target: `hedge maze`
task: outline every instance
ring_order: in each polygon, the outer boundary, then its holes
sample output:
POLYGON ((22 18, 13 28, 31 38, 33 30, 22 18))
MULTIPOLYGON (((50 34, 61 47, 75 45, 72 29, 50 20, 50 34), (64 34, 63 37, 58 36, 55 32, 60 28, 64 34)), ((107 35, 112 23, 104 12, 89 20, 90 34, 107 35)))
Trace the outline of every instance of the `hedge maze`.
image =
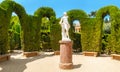
MULTIPOLYGON (((7 1, 3 1, 0 5, 0 55, 5 54, 7 53, 9 48, 8 32, 11 16, 12 18, 12 13, 15 12, 19 18, 21 26, 21 30, 22 34, 21 33, 22 44, 22 48, 24 52, 40 51, 40 42, 42 34, 41 31, 41 27, 42 19, 43 17, 47 17, 49 19, 50 23, 50 31, 49 35, 50 41, 50 47, 54 50, 59 50, 59 41, 61 38, 61 28, 59 24, 59 22, 60 18, 56 18, 56 16, 55 12, 52 8, 48 7, 41 7, 36 10, 34 14, 35 15, 28 15, 23 7, 19 4, 13 1, 5 0, 7 1)), ((113 53, 120 53, 120 9, 115 6, 107 6, 101 8, 96 12, 96 16, 93 18, 90 17, 82 10, 77 9, 71 10, 67 12, 69 17, 69 22, 71 25, 70 34, 70 38, 73 40, 80 39, 80 42, 82 49, 80 50, 85 51, 92 51, 99 52, 100 54, 102 47, 102 36, 103 20, 106 15, 109 14, 111 18, 111 34, 108 35, 107 40, 106 48, 113 53), (81 31, 79 34, 75 34, 73 30, 74 30, 73 23, 74 20, 80 20, 81 24, 81 31), (81 38, 78 38, 79 37, 81 38)), ((76 46, 75 44, 78 44, 78 42, 74 42, 74 45, 75 46, 76 46)))

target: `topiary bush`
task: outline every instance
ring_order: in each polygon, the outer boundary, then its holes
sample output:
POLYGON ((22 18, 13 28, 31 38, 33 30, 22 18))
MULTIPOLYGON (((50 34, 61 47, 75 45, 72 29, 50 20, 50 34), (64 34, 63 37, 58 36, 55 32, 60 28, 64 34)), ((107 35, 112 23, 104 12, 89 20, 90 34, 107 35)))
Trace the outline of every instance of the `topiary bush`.
MULTIPOLYGON (((82 49, 81 46, 82 48, 81 43, 85 41, 81 40, 82 34, 74 33, 74 30, 73 21, 76 20, 80 21, 80 24, 83 25, 85 20, 88 16, 83 10, 75 9, 68 11, 67 13, 69 17, 69 22, 71 26, 69 33, 70 31, 70 37, 73 41, 73 49, 79 49, 80 47, 80 52, 82 49)), ((81 27, 82 27, 82 26, 81 25, 81 27)), ((83 47, 84 47, 84 46, 83 45, 83 47)))
POLYGON ((61 39, 61 28, 60 24, 58 24, 60 20, 61 19, 57 19, 55 24, 53 24, 52 23, 50 36, 51 40, 51 46, 54 51, 59 51, 60 50, 60 46, 59 42, 61 39))
POLYGON ((7 24, 6 26, 7 22, 6 15, 7 17, 6 12, 7 11, 0 6, 0 34, 1 32, 0 37, 0 55, 6 54, 7 53, 8 45, 8 40, 7 37, 8 39, 7 32, 7 24))
POLYGON ((20 35, 21 29, 20 22, 17 16, 12 16, 9 27, 8 36, 9 34, 9 38, 10 42, 9 40, 10 46, 10 50, 19 49, 21 49, 21 42, 20 35))
POLYGON ((24 51, 26 52, 39 51, 40 49, 40 36, 39 38, 40 34, 40 27, 38 22, 37 17, 29 15, 27 18, 28 20, 27 25, 28 25, 26 29, 27 32, 26 33, 27 37, 26 37, 24 42, 28 42, 26 44, 26 46, 24 46, 24 51))
POLYGON ((40 37, 41 35, 40 39, 41 47, 44 49, 42 50, 49 49, 51 48, 51 43, 52 41, 50 35, 51 35, 53 31, 50 31, 53 29, 51 29, 53 24, 55 23, 56 17, 55 13, 53 9, 49 7, 41 7, 39 8, 35 11, 34 16, 38 17, 39 21, 40 29, 40 37), (49 38, 49 41, 45 41, 44 39, 41 38, 45 38, 45 39, 49 38), (50 21, 45 20, 47 17, 49 20, 50 21), (45 33, 45 37, 41 37, 44 35, 45 33), (43 21, 42 22, 42 20, 43 20, 43 21), (45 21, 46 21, 46 22, 45 23, 45 21), (44 24, 45 24, 45 25, 44 26, 44 24), (47 29, 46 30, 46 28, 47 28, 47 29))
POLYGON ((112 24, 113 27, 111 36, 110 34, 107 40, 108 40, 107 46, 107 50, 111 53, 113 53, 120 54, 120 43, 119 45, 120 41, 120 31, 119 33, 120 29, 120 18, 119 20, 120 15, 120 11, 116 12, 116 14, 114 16, 115 19, 113 21, 113 26, 112 24))
MULTIPOLYGON (((50 21, 50 35, 49 33, 46 39, 50 38, 48 46, 52 47, 55 50, 59 50, 59 40, 61 40, 61 28, 59 24, 58 24, 60 19, 57 19, 56 21, 56 16, 54 11, 52 8, 48 7, 42 7, 35 11, 34 16, 28 15, 26 13, 25 9, 19 4, 13 1, 9 0, 4 0, 0 5, 0 43, 0 54, 6 54, 10 46, 9 41, 9 35, 8 35, 10 20, 13 12, 15 12, 18 16, 20 21, 21 27, 21 41, 22 47, 25 52, 38 51, 39 51, 40 47, 41 29, 42 18, 44 17, 48 17, 50 21)), ((95 19, 91 18, 88 18, 88 15, 82 10, 77 9, 71 10, 67 12, 69 17, 69 22, 71 26, 70 31, 70 37, 73 41, 74 39, 74 48, 77 48, 77 46, 80 42, 81 41, 76 42, 76 40, 80 39, 80 35, 78 34, 74 34, 74 29, 73 24, 72 26, 74 20, 79 20, 81 24, 81 34, 82 50, 85 51, 92 51, 101 52, 102 40, 102 35, 103 19, 107 13, 108 14, 109 14, 111 18, 111 33, 106 39, 107 43, 102 42, 106 45, 107 45, 107 50, 110 51, 112 52, 110 53, 120 53, 120 32, 120 21, 119 17, 120 15, 120 11, 118 7, 110 5, 112 6, 106 6, 102 8, 97 11, 95 19)))
POLYGON ((83 51, 87 51, 94 52, 99 50, 97 49, 96 48, 94 42, 96 42, 92 39, 94 39, 94 33, 95 19, 93 18, 86 18, 83 23, 82 25, 81 23, 81 37, 82 49, 83 51))
MULTIPOLYGON (((8 32, 10 21, 12 14, 12 12, 15 12, 18 16, 20 20, 21 28, 22 26, 23 36, 23 45, 24 43, 23 49, 24 47, 25 46, 27 42, 24 42, 27 36, 26 34, 25 36, 26 32, 27 24, 26 26, 27 22, 27 17, 26 19, 27 15, 24 8, 20 5, 16 3, 13 1, 6 0, 4 1, 0 4, 0 6, 2 10, 0 12, 1 12, 0 15, 0 16, 5 15, 3 18, 1 18, 0 17, 1 21, 0 23, 5 25, 3 26, 2 26, 4 33, 1 32, 1 33, 3 36, 4 38, 5 36, 5 40, 3 37, 4 40, 0 39, 2 42, 3 44, 4 42, 4 47, 2 48, 6 49, 6 53, 7 52, 7 48, 9 48, 8 32), (3 9, 4 11, 3 13, 2 11, 3 9)), ((1 45, 0 47, 2 47, 1 45)))
POLYGON ((52 8, 48 7, 41 7, 39 8, 35 11, 34 16, 38 16, 41 20, 43 17, 48 17, 50 20, 52 16, 52 18, 56 16, 54 10, 52 8))
POLYGON ((86 13, 82 10, 76 9, 72 9, 74 10, 69 10, 67 13, 69 17, 69 22, 71 27, 69 31, 70 33, 70 37, 73 41, 74 37, 73 36, 74 34, 74 30, 73 21, 75 20, 79 20, 81 24, 85 21, 83 20, 88 17, 86 13))
POLYGON ((73 46, 74 51, 77 52, 82 52, 82 51, 81 38, 81 33, 74 33, 73 46))
POLYGON ((101 48, 102 44, 101 46, 102 42, 102 34, 103 30, 102 32, 103 23, 103 19, 108 13, 110 15, 111 19, 111 32, 110 36, 108 40, 109 45, 110 44, 108 47, 113 49, 110 50, 114 53, 115 48, 116 50, 117 41, 117 37, 118 39, 117 34, 118 34, 116 30, 119 30, 119 25, 118 27, 119 21, 117 21, 118 17, 117 19, 116 15, 119 10, 116 6, 111 6, 113 5, 109 6, 106 6, 98 10, 96 14, 96 18, 95 31, 94 36, 96 37, 92 40, 96 41, 95 44, 96 45, 98 46, 95 48, 99 49, 99 52, 101 52, 101 48))

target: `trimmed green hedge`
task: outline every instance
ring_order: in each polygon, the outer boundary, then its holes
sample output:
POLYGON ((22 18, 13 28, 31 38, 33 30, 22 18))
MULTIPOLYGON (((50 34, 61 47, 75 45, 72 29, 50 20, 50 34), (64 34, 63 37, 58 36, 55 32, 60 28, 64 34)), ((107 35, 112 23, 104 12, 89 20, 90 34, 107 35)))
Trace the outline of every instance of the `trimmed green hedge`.
POLYGON ((2 9, 0 5, 0 34, 1 32, 0 37, 0 55, 8 53, 7 52, 8 46, 8 44, 7 40, 8 42, 7 37, 8 37, 7 34, 7 25, 6 25, 8 20, 6 18, 7 14, 6 16, 6 10, 4 10, 3 7, 2 9))
POLYGON ((40 47, 40 36, 39 38, 40 34, 40 26, 37 19, 39 19, 37 17, 29 15, 27 18, 28 19, 27 23, 26 34, 24 35, 26 35, 25 39, 24 43, 25 41, 24 51, 26 52, 39 51, 40 47))
POLYGON ((81 33, 74 33, 73 46, 73 50, 74 48, 75 52, 82 52, 82 48, 81 39, 81 33))
POLYGON ((94 36, 94 31, 95 19, 93 18, 94 19, 90 18, 86 18, 83 23, 82 25, 81 23, 81 36, 82 50, 85 51, 98 51, 98 49, 96 47, 95 43, 93 42, 96 42, 92 39, 96 38, 94 36))
POLYGON ((11 17, 12 16, 12 12, 15 12, 18 16, 20 20, 21 25, 23 32, 23 40, 24 44, 23 42, 24 45, 24 47, 27 42, 24 42, 25 40, 24 39, 28 36, 24 34, 26 34, 26 30, 27 26, 26 23, 27 25, 27 17, 26 19, 27 15, 24 8, 20 5, 16 3, 13 1, 9 1, 5 0, 7 1, 3 1, 0 5, 1 10, 0 11, 1 12, 0 15, 2 18, 0 18, 1 22, 0 20, 1 26, 3 24, 5 25, 0 28, 4 29, 2 31, 4 32, 0 32, 2 33, 0 34, 4 36, 0 38, 1 43, 2 43, 4 44, 0 44, 1 49, 4 50, 5 48, 6 51, 5 52, 3 51, 0 52, 4 52, 0 54, 4 54, 3 53, 5 54, 7 51, 8 47, 9 48, 8 33, 9 26, 11 17), (4 37, 6 38, 3 38, 4 37))
POLYGON ((51 19, 51 17, 55 17, 56 16, 54 10, 52 8, 48 7, 41 7, 39 8, 35 11, 34 16, 38 16, 40 19, 44 17, 49 17, 47 18, 51 19))
MULTIPOLYGON (((73 22, 75 20, 79 20, 81 25, 84 23, 85 19, 89 16, 82 10, 76 9, 72 9, 74 10, 71 10, 67 12, 69 17, 69 22, 71 26, 69 33, 70 31, 70 37, 73 41, 73 49, 77 49, 75 50, 81 49, 78 51, 82 51, 82 50, 81 46, 82 48, 81 43, 82 42, 81 39, 82 34, 74 33, 74 29, 73 22)), ((81 27, 82 27, 83 26, 81 26, 81 27)))
POLYGON ((94 34, 95 38, 93 40, 95 41, 95 45, 97 45, 97 47, 95 48, 99 49, 99 52, 101 52, 101 48, 102 44, 101 46, 102 42, 102 34, 103 30, 102 32, 103 27, 102 29, 103 25, 103 19, 108 13, 110 15, 111 21, 111 34, 108 41, 109 45, 109 46, 107 47, 112 48, 111 50, 113 54, 114 53, 116 48, 118 38, 117 40, 118 37, 117 36, 119 33, 115 30, 119 30, 119 21, 117 21, 118 17, 116 15, 119 10, 120 9, 115 6, 107 6, 105 7, 104 7, 98 10, 96 16, 95 32, 94 34))
MULTIPOLYGON (((0 43, 0 54, 6 54, 9 47, 8 31, 11 17, 13 12, 15 12, 18 16, 20 21, 21 27, 21 35, 22 47, 25 52, 30 51, 39 51, 40 47, 41 25, 41 21, 43 17, 47 17, 49 18, 51 27, 50 28, 50 37, 51 47, 55 50, 59 50, 59 40, 61 40, 61 26, 57 23, 59 23, 60 19, 56 19, 56 17, 55 13, 53 9, 49 7, 42 7, 36 10, 34 14, 34 16, 28 15, 26 13, 25 9, 19 4, 13 1, 8 0, 4 0, 0 5, 0 43)), ((80 36, 76 34, 75 36, 74 32, 73 21, 75 20, 79 20, 81 24, 81 36, 82 50, 85 51, 92 51, 101 52, 102 40, 102 36, 103 18, 107 15, 105 14, 109 14, 111 18, 111 34, 107 36, 109 37, 107 39, 108 43, 106 44, 108 49, 113 53, 120 53, 120 15, 120 9, 115 6, 107 6, 98 10, 94 19, 92 18, 88 18, 88 15, 82 10, 77 9, 71 10, 67 12, 69 17, 69 22, 71 26, 70 31, 70 38, 76 40, 80 40, 80 36)), ((79 44, 79 42, 75 42, 74 40, 75 46, 73 47, 77 47, 76 46, 75 44, 79 44)))
POLYGON ((110 35, 108 37, 107 42, 108 40, 107 47, 107 51, 111 53, 113 53, 120 54, 120 18, 119 20, 120 15, 120 11, 116 12, 116 14, 114 16, 115 20, 114 18, 112 25, 113 26, 111 30, 112 30, 110 35))
POLYGON ((69 17, 69 22, 71 27, 69 31, 70 33, 70 37, 73 41, 74 37, 74 30, 73 21, 75 20, 79 20, 81 24, 85 21, 83 20, 88 17, 86 13, 82 10, 76 9, 72 9, 74 10, 69 10, 67 13, 69 17))
POLYGON ((58 23, 52 25, 51 28, 51 34, 50 32, 51 38, 51 46, 54 51, 58 51, 60 49, 60 45, 59 42, 61 39, 61 27, 59 23, 58 25, 59 22, 57 20, 58 23))
POLYGON ((10 50, 19 49, 21 49, 21 42, 20 37, 21 27, 20 22, 18 16, 12 16, 9 27, 9 31, 8 32, 9 36, 10 50))
MULTIPOLYGON (((49 19, 50 29, 50 36, 53 32, 52 24, 53 25, 55 23, 56 17, 55 13, 53 9, 49 7, 41 7, 39 8, 35 11, 34 16, 38 17, 39 22, 41 30, 40 28, 40 36, 42 36, 42 32, 43 33, 47 35, 49 36, 44 36, 46 37, 50 37, 48 33, 49 32, 44 32, 46 31, 42 30, 41 26, 42 28, 42 18, 47 17, 49 19)), ((53 42, 50 38, 50 41, 44 42, 43 41, 43 39, 40 39, 40 42, 43 42, 42 44, 43 46, 41 47, 45 48, 43 50, 47 49, 48 47, 48 49, 52 47, 50 46, 54 46, 52 44, 53 42), (50 44, 50 42, 51 42, 51 43, 50 44)), ((41 38, 43 37, 39 37, 41 38)), ((54 41, 55 43, 55 40, 54 41)))

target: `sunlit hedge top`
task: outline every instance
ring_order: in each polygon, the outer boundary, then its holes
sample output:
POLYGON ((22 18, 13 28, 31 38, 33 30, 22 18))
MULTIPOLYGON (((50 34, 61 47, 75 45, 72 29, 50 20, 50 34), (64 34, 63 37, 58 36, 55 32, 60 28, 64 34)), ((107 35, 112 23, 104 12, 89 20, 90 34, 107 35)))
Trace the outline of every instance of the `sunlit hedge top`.
POLYGON ((71 10, 67 12, 69 17, 69 21, 71 25, 75 19, 76 20, 82 21, 83 19, 88 17, 88 15, 82 10, 78 9, 74 9, 72 10, 71 10))
POLYGON ((106 6, 99 9, 96 14, 96 18, 102 18, 102 19, 107 15, 105 14, 109 14, 111 18, 112 17, 113 17, 117 14, 115 13, 119 11, 119 8, 115 7, 117 6, 109 5, 111 6, 106 6))
POLYGON ((51 15, 52 16, 56 17, 55 13, 53 9, 49 7, 41 7, 37 9, 34 14, 36 16, 38 16, 42 18, 43 17, 48 17, 50 20, 51 15))
POLYGON ((87 14, 82 10, 78 9, 71 9, 73 10, 69 10, 67 13, 69 17, 69 22, 71 26, 70 31, 70 37, 73 41, 74 37, 74 30, 73 21, 75 20, 79 20, 82 25, 82 23, 84 20, 82 19, 87 18, 87 14))
MULTIPOLYGON (((25 22, 27 15, 26 11, 25 11, 24 7, 23 7, 19 4, 13 1, 8 1, 10 0, 6 1, 8 0, 4 1, 0 4, 1 8, 5 9, 6 11, 6 15, 7 13, 8 18, 11 18, 13 12, 15 12, 18 16, 21 22, 21 24, 23 24, 23 22, 25 22)), ((24 25, 22 25, 22 26, 23 26, 24 25)))

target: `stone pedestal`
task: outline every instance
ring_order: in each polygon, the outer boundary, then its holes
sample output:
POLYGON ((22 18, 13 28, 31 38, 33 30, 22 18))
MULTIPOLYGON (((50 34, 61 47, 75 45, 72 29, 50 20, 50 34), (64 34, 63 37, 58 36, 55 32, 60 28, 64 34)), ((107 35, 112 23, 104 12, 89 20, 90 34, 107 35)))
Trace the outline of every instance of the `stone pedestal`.
POLYGON ((60 45, 60 62, 59 67, 62 69, 72 69, 73 68, 72 57, 72 41, 59 41, 60 45))

